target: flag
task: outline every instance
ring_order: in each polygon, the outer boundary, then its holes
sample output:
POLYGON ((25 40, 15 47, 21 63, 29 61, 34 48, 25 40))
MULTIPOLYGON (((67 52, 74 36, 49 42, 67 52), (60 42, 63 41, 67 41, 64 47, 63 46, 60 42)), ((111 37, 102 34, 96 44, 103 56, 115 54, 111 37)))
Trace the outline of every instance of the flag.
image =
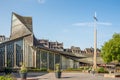
POLYGON ((97 22, 99 20, 94 16, 94 18, 97 22))

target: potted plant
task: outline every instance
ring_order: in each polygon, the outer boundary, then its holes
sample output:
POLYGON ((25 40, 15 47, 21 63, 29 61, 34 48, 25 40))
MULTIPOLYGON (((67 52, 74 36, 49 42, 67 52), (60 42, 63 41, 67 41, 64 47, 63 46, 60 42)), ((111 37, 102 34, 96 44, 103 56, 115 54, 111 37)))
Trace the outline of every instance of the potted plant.
POLYGON ((20 75, 21 79, 26 80, 27 76, 27 67, 26 69, 25 65, 22 65, 20 71, 20 75))
POLYGON ((56 64, 55 67, 56 70, 55 73, 56 78, 61 78, 61 73, 60 64, 56 64))

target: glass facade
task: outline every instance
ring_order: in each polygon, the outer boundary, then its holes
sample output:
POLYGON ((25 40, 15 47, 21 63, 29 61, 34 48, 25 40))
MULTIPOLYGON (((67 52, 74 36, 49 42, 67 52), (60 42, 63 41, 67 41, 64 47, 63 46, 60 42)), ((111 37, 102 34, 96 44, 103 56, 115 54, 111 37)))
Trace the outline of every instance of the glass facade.
POLYGON ((11 42, 6 45, 7 49, 7 66, 12 67, 14 67, 14 44, 15 43, 11 42))
POLYGON ((21 64, 22 61, 23 63, 23 40, 20 40, 15 42, 16 48, 16 66, 20 66, 21 64))
POLYGON ((40 64, 41 60, 40 50, 38 50, 36 54, 36 67, 39 68, 40 68, 40 64))
POLYGON ((3 46, 0 46, 0 67, 3 67, 4 66, 5 60, 4 61, 5 57, 5 46, 1 45, 3 46))
POLYGON ((41 51, 41 68, 47 68, 47 52, 45 51, 41 51))
POLYGON ((54 70, 54 61, 55 63, 54 58, 54 53, 50 52, 49 55, 49 68, 50 70, 54 70))
POLYGON ((60 56, 59 54, 55 54, 55 64, 56 64, 61 62, 60 59, 61 61, 60 56))
POLYGON ((1 62, 0 66, 3 67, 5 67, 5 65, 9 67, 17 67, 15 66, 19 67, 20 66, 20 62, 23 62, 23 41, 21 38, 20 40, 8 42, 0 45, 0 64, 1 62), (5 60, 6 58, 6 62, 5 60))
POLYGON ((41 50, 41 49, 37 51, 36 56, 36 67, 41 69, 42 68, 51 69, 49 70, 54 70, 55 68, 55 64, 59 63, 60 64, 62 69, 72 68, 76 68, 80 66, 78 65, 79 63, 80 62, 75 62, 74 60, 67 58, 66 57, 54 52, 52 52, 45 50, 41 50), (77 64, 78 66, 76 66, 77 64))
POLYGON ((79 62, 77 62, 71 59, 59 54, 59 53, 54 52, 40 49, 39 48, 36 54, 36 68, 41 68, 39 69, 44 68, 51 70, 55 70, 55 64, 59 63, 61 65, 61 69, 74 68, 78 68, 79 66, 79 62))
POLYGON ((39 69, 45 68, 50 70, 54 70, 55 68, 55 64, 59 63, 60 65, 61 63, 61 68, 63 69, 70 68, 68 67, 73 68, 75 67, 76 69, 76 62, 74 62, 74 60, 64 57, 66 56, 60 55, 60 54, 55 52, 42 49, 38 48, 36 49, 36 53, 32 53, 35 51, 33 50, 32 50, 31 46, 28 46, 30 45, 24 43, 23 40, 24 39, 20 39, 18 40, 17 40, 5 43, 4 44, 0 44, 0 67, 6 67, 4 66, 15 67, 20 67, 21 65, 21 63, 25 63, 27 67, 32 67, 41 68, 39 69), (33 56, 36 54, 35 59, 33 56), (32 64, 36 63, 35 64, 35 65, 32 64))
POLYGON ((56 54, 55 53, 43 50, 39 50, 36 55, 36 67, 39 68, 44 68, 52 70, 54 70, 54 67, 56 63, 60 63, 60 55, 56 54))

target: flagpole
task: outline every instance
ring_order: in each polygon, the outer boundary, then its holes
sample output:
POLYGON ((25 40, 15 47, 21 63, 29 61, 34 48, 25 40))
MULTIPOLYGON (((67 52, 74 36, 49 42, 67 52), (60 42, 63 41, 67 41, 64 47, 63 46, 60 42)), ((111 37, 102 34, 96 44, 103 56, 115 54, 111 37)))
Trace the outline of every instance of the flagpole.
POLYGON ((93 65, 93 67, 94 71, 97 67, 97 58, 96 60, 97 52, 97 33, 96 24, 97 18, 96 17, 96 13, 95 11, 94 20, 94 52, 93 65))

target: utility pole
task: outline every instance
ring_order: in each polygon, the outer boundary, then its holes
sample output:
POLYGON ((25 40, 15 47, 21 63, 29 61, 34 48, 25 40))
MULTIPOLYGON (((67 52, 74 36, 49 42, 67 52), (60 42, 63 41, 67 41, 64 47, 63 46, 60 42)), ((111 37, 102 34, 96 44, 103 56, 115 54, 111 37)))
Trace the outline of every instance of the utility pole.
POLYGON ((93 65, 93 67, 94 71, 97 67, 97 58, 96 60, 97 54, 97 33, 96 24, 97 20, 96 16, 96 12, 95 11, 94 20, 94 52, 93 65))

